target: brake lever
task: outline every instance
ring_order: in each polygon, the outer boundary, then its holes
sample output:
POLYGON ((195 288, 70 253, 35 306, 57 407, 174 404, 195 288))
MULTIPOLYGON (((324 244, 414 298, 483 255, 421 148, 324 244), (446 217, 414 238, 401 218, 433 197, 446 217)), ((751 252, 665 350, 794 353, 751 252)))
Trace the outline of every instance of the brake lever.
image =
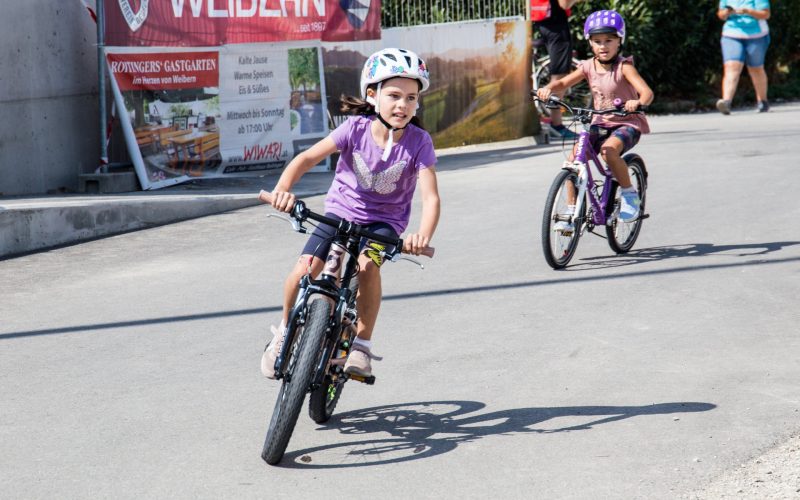
POLYGON ((392 262, 397 262, 401 260, 405 260, 410 262, 416 265, 421 269, 425 268, 423 264, 419 261, 413 258, 406 256, 401 253, 394 253, 390 255, 385 252, 380 252, 381 257, 391 261, 392 262))
POLYGON ((301 222, 294 218, 281 215, 277 214, 268 214, 268 217, 272 217, 280 219, 290 223, 294 231, 298 232, 302 234, 307 234, 307 227, 303 226, 301 222))

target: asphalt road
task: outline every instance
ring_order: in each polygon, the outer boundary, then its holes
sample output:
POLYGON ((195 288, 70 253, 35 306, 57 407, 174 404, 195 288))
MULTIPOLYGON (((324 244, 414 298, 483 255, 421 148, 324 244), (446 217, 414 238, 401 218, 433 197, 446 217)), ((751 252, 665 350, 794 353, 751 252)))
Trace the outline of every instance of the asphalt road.
MULTIPOLYGON (((438 254, 421 270, 405 262, 385 266, 384 301, 374 342, 384 361, 375 363, 376 386, 348 383, 332 422, 318 427, 303 412, 281 467, 267 467, 259 455, 278 385, 261 377, 258 366, 270 323, 277 322, 281 284, 304 240, 283 222, 267 218, 268 207, 251 208, 11 259, 0 262, 0 489, 4 498, 649 498, 677 498, 716 484, 711 497, 722 495, 715 480, 800 431, 800 337, 798 333, 800 278, 800 209, 795 192, 798 162, 793 148, 800 136, 800 105, 784 105, 769 112, 652 117, 652 131, 636 149, 649 168, 648 218, 633 252, 617 257, 600 237, 585 236, 571 267, 556 273, 542 258, 539 235, 544 197, 564 155, 558 146, 455 151, 442 160, 439 177, 444 211, 434 243, 438 254)), ((322 197, 313 197, 310 206, 321 208, 322 197)))

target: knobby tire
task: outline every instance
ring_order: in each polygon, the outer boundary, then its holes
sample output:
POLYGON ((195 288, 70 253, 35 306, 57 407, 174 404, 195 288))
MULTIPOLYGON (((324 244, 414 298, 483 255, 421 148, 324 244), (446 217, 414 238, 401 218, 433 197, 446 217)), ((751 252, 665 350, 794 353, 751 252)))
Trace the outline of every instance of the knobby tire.
MULTIPOLYGON (((315 423, 322 424, 328 421, 332 416, 342 392, 347 379, 343 376, 336 377, 331 372, 332 368, 329 364, 321 385, 312 391, 309 397, 309 416, 315 423)), ((351 291, 351 307, 355 307, 355 303, 358 290, 358 276, 356 275, 351 279, 349 287, 351 291)), ((335 342, 340 343, 347 327, 342 326, 342 334, 335 342)), ((335 358, 340 352, 338 344, 332 354, 335 358)), ((349 339, 351 343, 355 336, 355 332, 353 332, 353 338, 349 339)), ((349 352, 349 347, 345 355, 349 352)))
POLYGON ((331 312, 331 306, 327 299, 318 298, 310 304, 306 321, 295 349, 289 364, 294 364, 290 371, 288 379, 284 376, 280 391, 273 412, 262 453, 263 460, 271 465, 275 465, 282 459, 295 426, 306 394, 314 376, 314 372, 328 326, 331 312))

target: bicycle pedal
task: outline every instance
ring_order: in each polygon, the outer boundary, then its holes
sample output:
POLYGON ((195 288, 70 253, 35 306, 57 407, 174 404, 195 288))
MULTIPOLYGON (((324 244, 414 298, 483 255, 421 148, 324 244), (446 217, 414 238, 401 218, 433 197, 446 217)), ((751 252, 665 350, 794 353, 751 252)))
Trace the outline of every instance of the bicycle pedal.
POLYGON ((368 385, 372 385, 374 384, 376 379, 374 375, 371 375, 366 377, 359 375, 352 374, 348 376, 351 379, 368 385))
POLYGON ((641 214, 639 217, 640 220, 649 218, 650 216, 650 214, 641 214))

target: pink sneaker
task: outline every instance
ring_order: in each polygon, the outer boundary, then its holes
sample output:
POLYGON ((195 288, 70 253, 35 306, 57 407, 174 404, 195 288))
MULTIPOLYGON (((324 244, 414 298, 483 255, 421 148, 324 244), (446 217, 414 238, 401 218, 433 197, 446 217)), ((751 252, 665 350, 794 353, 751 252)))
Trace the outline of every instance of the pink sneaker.
POLYGON ((369 349, 358 344, 354 344, 350 352, 344 367, 344 372, 351 375, 356 375, 364 377, 368 377, 372 375, 371 366, 371 359, 380 360, 383 358, 371 353, 369 349))
POLYGON ((270 379, 276 379, 274 366, 283 344, 285 338, 286 330, 282 322, 280 327, 271 326, 271 330, 273 337, 266 347, 261 359, 261 371, 264 376, 270 379))

